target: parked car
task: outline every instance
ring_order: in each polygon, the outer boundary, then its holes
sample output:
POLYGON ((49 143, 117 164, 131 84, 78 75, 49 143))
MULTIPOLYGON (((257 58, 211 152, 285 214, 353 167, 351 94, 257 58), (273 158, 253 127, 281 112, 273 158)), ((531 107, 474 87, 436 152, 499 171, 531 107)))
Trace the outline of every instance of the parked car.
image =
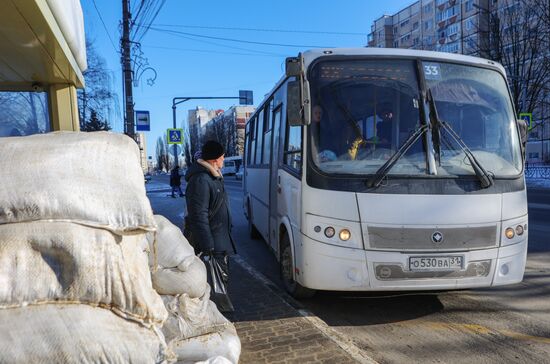
POLYGON ((244 168, 240 168, 238 172, 235 173, 235 178, 238 180, 242 180, 243 178, 243 172, 244 168))

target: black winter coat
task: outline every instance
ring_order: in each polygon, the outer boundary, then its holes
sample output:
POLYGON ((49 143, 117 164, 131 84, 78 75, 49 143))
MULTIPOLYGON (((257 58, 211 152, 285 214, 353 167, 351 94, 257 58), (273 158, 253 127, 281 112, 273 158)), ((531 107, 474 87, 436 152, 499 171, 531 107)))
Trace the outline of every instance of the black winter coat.
POLYGON ((214 176, 208 168, 197 162, 188 169, 185 178, 187 182, 186 193, 187 214, 186 221, 186 228, 191 229, 191 235, 193 246, 200 246, 201 250, 205 252, 212 250, 219 252, 225 251, 229 254, 235 253, 230 234, 231 226, 231 217, 228 197, 224 187, 223 177, 219 176, 214 176))

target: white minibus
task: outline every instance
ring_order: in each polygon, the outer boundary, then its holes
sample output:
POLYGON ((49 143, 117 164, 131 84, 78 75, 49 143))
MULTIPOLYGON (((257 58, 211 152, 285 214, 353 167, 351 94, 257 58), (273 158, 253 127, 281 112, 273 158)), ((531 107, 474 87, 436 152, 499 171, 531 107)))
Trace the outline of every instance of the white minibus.
POLYGON ((325 49, 309 51, 286 60, 286 74, 266 97, 246 124, 244 187, 244 210, 252 237, 263 237, 279 261, 286 289, 296 297, 310 296, 316 290, 357 291, 420 290, 441 290, 496 286, 518 283, 522 280, 526 262, 528 224, 524 161, 525 127, 516 117, 503 67, 493 61, 455 54, 397 49, 361 48, 357 49, 325 49))

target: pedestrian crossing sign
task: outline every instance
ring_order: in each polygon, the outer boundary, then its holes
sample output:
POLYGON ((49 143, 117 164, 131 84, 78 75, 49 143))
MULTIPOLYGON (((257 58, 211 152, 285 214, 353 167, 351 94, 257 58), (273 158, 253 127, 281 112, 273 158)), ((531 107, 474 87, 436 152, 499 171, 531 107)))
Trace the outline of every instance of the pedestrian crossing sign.
POLYGON ((532 121, 532 113, 520 113, 519 116, 519 118, 524 120, 527 124, 528 128, 528 130, 531 130, 533 128, 532 121))
POLYGON ((167 129, 167 144, 183 144, 183 129, 179 128, 169 128, 171 129, 167 129))

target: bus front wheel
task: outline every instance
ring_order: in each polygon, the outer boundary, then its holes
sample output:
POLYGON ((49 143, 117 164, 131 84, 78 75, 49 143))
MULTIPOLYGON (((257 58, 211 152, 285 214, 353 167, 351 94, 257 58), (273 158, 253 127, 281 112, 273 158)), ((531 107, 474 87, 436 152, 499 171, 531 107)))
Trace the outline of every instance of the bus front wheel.
POLYGON ((282 239, 281 244, 281 248, 280 267, 282 280, 286 290, 295 298, 310 298, 315 294, 315 290, 304 287, 294 280, 294 262, 291 249, 290 242, 288 235, 285 233, 282 239))

